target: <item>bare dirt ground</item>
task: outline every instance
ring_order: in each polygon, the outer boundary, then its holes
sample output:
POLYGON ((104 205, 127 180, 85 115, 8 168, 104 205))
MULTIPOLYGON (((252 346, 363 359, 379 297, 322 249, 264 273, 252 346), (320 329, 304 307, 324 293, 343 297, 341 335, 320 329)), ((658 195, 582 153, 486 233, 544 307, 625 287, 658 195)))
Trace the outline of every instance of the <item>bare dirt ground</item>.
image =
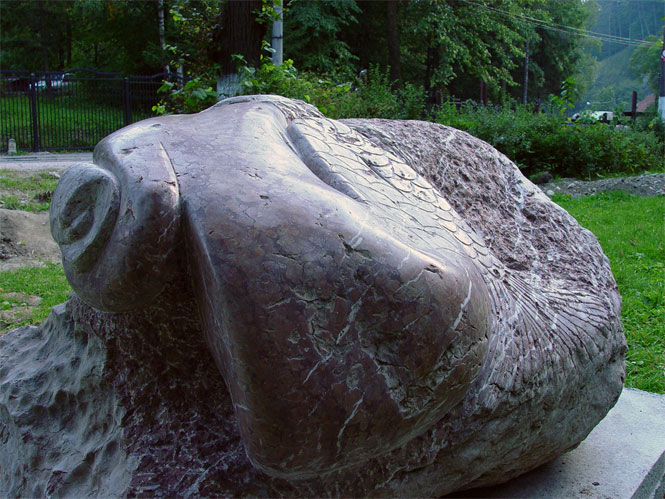
POLYGON ((50 233, 48 212, 32 213, 16 210, 0 209, 0 271, 11 270, 24 266, 43 265, 43 261, 52 262, 60 262, 60 251, 58 246, 52 238, 50 233))

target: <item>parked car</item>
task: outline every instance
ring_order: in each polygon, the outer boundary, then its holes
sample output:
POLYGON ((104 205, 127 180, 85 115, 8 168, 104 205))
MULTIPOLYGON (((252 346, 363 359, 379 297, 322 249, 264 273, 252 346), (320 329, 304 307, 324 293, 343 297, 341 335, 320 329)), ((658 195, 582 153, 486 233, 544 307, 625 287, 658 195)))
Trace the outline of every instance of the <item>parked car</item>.
POLYGON ((582 121, 605 122, 607 123, 612 121, 614 117, 614 112, 610 111, 583 111, 580 113, 575 113, 572 117, 572 121, 577 121, 582 120, 582 121))
POLYGON ((48 80, 50 80, 50 88, 60 88, 65 87, 70 84, 72 77, 71 73, 54 73, 56 74, 51 74, 38 80, 35 85, 38 90, 48 88, 48 80))

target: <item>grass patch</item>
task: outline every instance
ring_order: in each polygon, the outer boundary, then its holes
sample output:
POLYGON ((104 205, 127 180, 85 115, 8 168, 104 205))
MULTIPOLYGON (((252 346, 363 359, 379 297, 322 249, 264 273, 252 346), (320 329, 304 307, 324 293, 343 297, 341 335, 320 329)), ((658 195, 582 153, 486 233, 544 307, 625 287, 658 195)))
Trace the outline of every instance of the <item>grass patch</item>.
POLYGON ((33 212, 48 211, 51 196, 57 185, 59 179, 47 172, 36 172, 28 174, 24 172, 9 170, 0 170, 0 208, 29 211, 33 212))
MULTIPOLYGON (((50 96, 44 93, 37 97, 39 150, 72 149, 90 149, 105 136, 125 126, 123 110, 120 104, 115 106, 98 101, 102 98, 83 97, 61 93, 50 96)), ((6 96, 0 99, 0 137, 5 145, 10 137, 15 139, 19 150, 32 150, 33 138, 32 116, 29 95, 6 96)))
POLYGON ((44 267, 26 267, 11 271, 0 272, 0 335, 4 334, 10 330, 28 324, 39 324, 48 316, 52 307, 67 300, 71 292, 71 288, 65 277, 63 268, 61 264, 46 263, 44 267), (39 297, 39 303, 34 305, 29 304, 29 297, 39 297))
POLYGON ((595 234, 610 262, 623 302, 621 315, 628 343, 626 386, 652 392, 665 394, 665 197, 648 198, 632 196, 623 193, 613 192, 575 199, 568 196, 557 195, 552 199, 577 219, 579 223, 595 234))

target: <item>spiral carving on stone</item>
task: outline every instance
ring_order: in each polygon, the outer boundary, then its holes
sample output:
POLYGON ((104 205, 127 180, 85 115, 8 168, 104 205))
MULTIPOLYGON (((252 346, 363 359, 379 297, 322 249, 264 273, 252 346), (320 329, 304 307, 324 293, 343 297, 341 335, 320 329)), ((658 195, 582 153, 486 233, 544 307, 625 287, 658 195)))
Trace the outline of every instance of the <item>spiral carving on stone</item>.
POLYGON ((180 225, 180 198, 177 180, 169 159, 159 141, 135 147, 131 137, 122 136, 118 141, 111 136, 99 143, 95 151, 95 164, 79 164, 68 169, 63 175, 53 195, 50 214, 52 235, 61 247, 65 272, 76 293, 93 306, 104 311, 120 312, 144 306, 158 294, 173 272, 172 258, 177 250, 176 238, 180 225))
POLYGON ((87 272, 97 259, 112 232, 119 208, 119 194, 117 184, 114 178, 109 172, 94 165, 75 165, 65 172, 57 189, 53 196, 50 217, 51 233, 60 246, 64 260, 70 268, 78 272, 87 272))

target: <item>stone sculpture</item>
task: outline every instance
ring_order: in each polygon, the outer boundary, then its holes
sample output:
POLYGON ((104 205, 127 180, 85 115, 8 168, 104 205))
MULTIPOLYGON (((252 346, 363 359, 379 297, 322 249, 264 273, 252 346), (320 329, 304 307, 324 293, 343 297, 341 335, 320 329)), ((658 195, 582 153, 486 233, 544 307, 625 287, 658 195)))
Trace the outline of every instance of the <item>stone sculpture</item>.
POLYGON ((62 250, 65 272, 76 293, 41 326, 17 329, 0 340, 0 416, 4 448, 0 456, 5 494, 186 494, 433 496, 505 481, 574 448, 615 403, 623 386, 625 342, 619 319, 620 299, 606 259, 594 237, 532 185, 504 155, 465 133, 431 123, 376 120, 330 121, 304 103, 273 96, 231 98, 197 115, 160 117, 132 125, 105 138, 96 148, 94 163, 72 167, 62 177, 51 204, 51 230, 62 250))

